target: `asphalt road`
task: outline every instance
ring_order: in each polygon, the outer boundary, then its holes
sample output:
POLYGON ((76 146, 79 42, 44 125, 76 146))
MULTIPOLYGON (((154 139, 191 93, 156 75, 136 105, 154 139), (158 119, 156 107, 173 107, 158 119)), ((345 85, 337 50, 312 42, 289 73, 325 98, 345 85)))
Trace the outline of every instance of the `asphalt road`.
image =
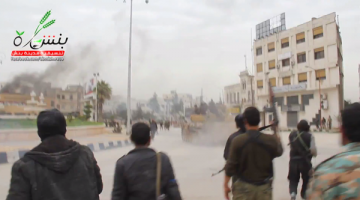
MULTIPOLYGON (((184 200, 216 200, 223 199, 223 173, 211 178, 211 174, 217 171, 223 167, 224 161, 222 157, 223 151, 223 146, 198 145, 182 142, 180 133, 180 129, 172 129, 169 131, 160 131, 160 134, 155 137, 155 140, 151 146, 158 151, 166 152, 171 158, 180 187, 181 192, 184 200)), ((101 196, 101 200, 110 200, 110 197, 112 188, 115 163, 118 159, 132 149, 132 145, 127 147, 110 150, 106 150, 101 152, 96 152, 95 155, 101 168, 104 184, 104 190, 101 196)), ((289 200, 287 174, 288 172, 289 150, 287 143, 288 132, 282 132, 282 139, 286 150, 283 156, 275 160, 274 200, 289 200)), ((333 134, 319 133, 315 135, 318 148, 319 155, 313 162, 315 165, 320 163, 323 160, 340 151, 339 134, 333 134)), ((7 194, 10 178, 11 164, 0 165, 0 199, 5 199, 7 194)))

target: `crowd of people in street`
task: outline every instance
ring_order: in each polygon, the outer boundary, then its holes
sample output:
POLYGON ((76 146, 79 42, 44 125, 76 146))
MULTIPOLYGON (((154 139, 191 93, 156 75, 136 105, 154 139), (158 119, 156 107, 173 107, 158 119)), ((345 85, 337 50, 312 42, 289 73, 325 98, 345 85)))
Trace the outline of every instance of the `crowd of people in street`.
MULTIPOLYGON (((64 115, 55 109, 40 112, 37 119, 38 133, 41 143, 13 164, 10 185, 7 200, 43 200, 47 199, 58 200, 99 200, 99 196, 103 190, 102 176, 94 154, 88 147, 66 138, 66 121, 64 115)), ((310 132, 308 121, 302 120, 298 123, 297 130, 289 133, 290 158, 288 175, 289 185, 289 195, 292 200, 296 199, 300 175, 302 180, 301 198, 310 200, 359 199, 360 186, 359 182, 360 178, 359 170, 360 162, 360 103, 353 103, 343 110, 341 116, 341 143, 345 147, 344 151, 327 159, 314 168, 311 163, 311 159, 318 154, 314 137, 310 132)), ((231 191, 234 200, 272 200, 274 172, 273 160, 283 155, 284 150, 281 138, 277 132, 277 124, 275 120, 270 126, 275 134, 264 134, 261 130, 268 127, 259 127, 260 119, 260 111, 254 107, 248 107, 243 114, 236 117, 235 121, 238 131, 230 136, 224 151, 225 164, 224 197, 229 200, 231 191)), ((153 119, 149 125, 143 122, 133 123, 130 138, 136 147, 126 155, 122 156, 116 163, 111 200, 182 200, 177 180, 169 156, 162 152, 157 152, 149 146, 157 130, 157 122, 153 119)))

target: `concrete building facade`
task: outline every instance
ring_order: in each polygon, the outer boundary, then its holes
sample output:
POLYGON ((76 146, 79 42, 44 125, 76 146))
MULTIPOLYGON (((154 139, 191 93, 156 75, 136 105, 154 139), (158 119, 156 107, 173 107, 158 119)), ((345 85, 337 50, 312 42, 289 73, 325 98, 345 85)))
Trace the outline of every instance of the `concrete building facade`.
POLYGON ((318 18, 314 18, 310 21, 293 28, 283 31, 255 41, 253 46, 254 52, 254 82, 256 86, 255 92, 256 98, 256 105, 262 113, 262 124, 268 124, 272 119, 272 113, 266 112, 269 105, 269 82, 273 88, 278 113, 280 120, 280 128, 295 127, 299 120, 304 119, 308 120, 312 124, 316 124, 319 119, 325 117, 327 121, 329 116, 332 118, 332 124, 335 129, 339 126, 338 121, 336 120, 344 106, 343 91, 343 63, 342 42, 338 25, 336 21, 336 13, 332 13, 318 18))

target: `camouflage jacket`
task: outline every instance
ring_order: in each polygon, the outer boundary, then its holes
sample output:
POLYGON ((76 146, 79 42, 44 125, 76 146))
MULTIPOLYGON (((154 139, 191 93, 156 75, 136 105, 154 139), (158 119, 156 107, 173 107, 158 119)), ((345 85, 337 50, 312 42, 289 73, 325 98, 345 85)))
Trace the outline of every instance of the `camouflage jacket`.
POLYGON ((307 200, 330 200, 335 199, 339 200, 350 199, 358 199, 360 191, 360 143, 351 143, 345 146, 345 151, 327 159, 316 167, 315 170, 314 176, 309 185, 306 194, 307 200))

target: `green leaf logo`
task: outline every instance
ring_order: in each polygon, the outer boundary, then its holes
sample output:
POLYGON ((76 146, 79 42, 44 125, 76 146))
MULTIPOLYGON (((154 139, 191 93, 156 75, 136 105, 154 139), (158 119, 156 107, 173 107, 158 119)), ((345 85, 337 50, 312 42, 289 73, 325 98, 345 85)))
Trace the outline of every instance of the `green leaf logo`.
POLYGON ((17 36, 20 36, 24 34, 24 30, 22 33, 19 33, 16 29, 16 33, 19 35, 17 36))

